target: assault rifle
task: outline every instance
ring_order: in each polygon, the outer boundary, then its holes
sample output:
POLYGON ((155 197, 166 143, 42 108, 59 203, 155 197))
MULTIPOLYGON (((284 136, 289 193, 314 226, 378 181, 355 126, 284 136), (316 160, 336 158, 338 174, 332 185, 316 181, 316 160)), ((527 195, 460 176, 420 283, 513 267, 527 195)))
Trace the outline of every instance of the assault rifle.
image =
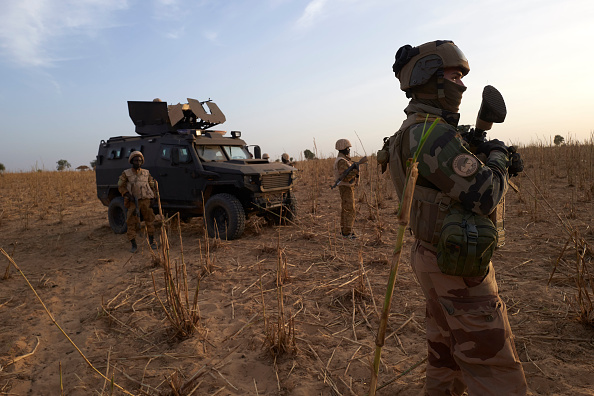
POLYGON ((368 162, 368 160, 367 156, 366 156, 362 158, 357 162, 355 162, 352 164, 343 172, 342 173, 331 187, 331 189, 335 188, 354 168, 358 168, 360 164, 364 164, 368 162))
POLYGON ((138 198, 135 196, 134 195, 135 209, 135 214, 138 218, 140 222, 140 217, 139 202, 138 198))

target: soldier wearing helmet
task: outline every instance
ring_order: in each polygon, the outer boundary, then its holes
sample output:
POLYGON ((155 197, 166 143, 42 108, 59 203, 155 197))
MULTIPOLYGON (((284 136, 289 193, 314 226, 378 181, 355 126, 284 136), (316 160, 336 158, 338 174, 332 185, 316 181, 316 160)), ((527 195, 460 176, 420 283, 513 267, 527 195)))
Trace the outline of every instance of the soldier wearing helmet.
POLYGON ((144 155, 139 151, 133 151, 129 157, 129 162, 132 166, 132 168, 125 170, 121 175, 118 181, 118 190, 124 197, 124 203, 127 209, 127 236, 131 244, 130 252, 135 253, 137 249, 136 235, 137 231, 140 227, 140 220, 137 213, 140 212, 145 221, 149 243, 152 249, 157 248, 154 238, 155 227, 154 226, 155 215, 151 206, 151 201, 155 196, 155 183, 149 171, 145 169, 141 169, 141 166, 144 162, 144 155), (138 211, 136 206, 138 203, 138 211))
POLYGON ((475 234, 475 221, 488 222, 488 217, 505 195, 508 183, 508 153, 504 143, 495 140, 483 143, 474 154, 468 151, 456 130, 459 118, 458 111, 465 87, 461 79, 471 71, 466 57, 452 41, 434 41, 415 47, 404 45, 396 54, 393 70, 410 102, 405 111, 407 118, 399 129, 389 140, 389 161, 392 180, 401 200, 406 176, 406 162, 417 150, 421 137, 431 123, 437 120, 437 124, 420 149, 418 169, 419 174, 414 193, 410 219, 410 227, 415 237, 411 252, 411 265, 426 298, 428 358, 426 372, 425 395, 462 395, 466 391, 471 395, 495 394, 525 395, 527 391, 524 373, 516 351, 505 305, 499 295, 490 253, 476 266, 476 235, 481 236, 482 230, 475 234), (458 226, 468 237, 463 243, 456 245, 444 245, 442 236, 446 217, 458 215, 466 220, 458 226), (462 264, 469 264, 460 272, 451 271, 454 260, 445 260, 456 251, 467 258, 462 264), (480 161, 475 154, 485 154, 486 162, 480 161))
POLYGON ((288 153, 283 153, 281 156, 281 161, 282 163, 287 165, 292 166, 294 165, 294 162, 292 162, 288 153))
MULTIPOLYGON (((341 233, 343 237, 355 240, 356 236, 353 231, 353 227, 356 215, 354 193, 354 188, 357 183, 359 175, 359 170, 355 166, 338 184, 341 200, 341 233)), ((340 139, 336 141, 335 148, 339 152, 334 163, 334 177, 337 181, 340 177, 352 164, 350 156, 350 147, 352 146, 349 140, 345 139, 340 139)))
POLYGON ((269 154, 265 153, 262 155, 262 159, 270 160, 269 159, 269 154))

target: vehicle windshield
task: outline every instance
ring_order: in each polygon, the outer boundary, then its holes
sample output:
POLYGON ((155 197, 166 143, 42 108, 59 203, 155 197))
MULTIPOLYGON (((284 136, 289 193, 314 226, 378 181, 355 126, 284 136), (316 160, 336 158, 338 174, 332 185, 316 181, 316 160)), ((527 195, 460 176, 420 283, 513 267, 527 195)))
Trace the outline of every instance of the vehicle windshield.
POLYGON ((230 159, 248 159, 252 157, 245 147, 239 146, 223 146, 224 149, 230 159))
POLYGON ((226 161, 227 159, 221 147, 214 145, 210 146, 206 145, 200 145, 196 147, 198 155, 205 161, 226 161))

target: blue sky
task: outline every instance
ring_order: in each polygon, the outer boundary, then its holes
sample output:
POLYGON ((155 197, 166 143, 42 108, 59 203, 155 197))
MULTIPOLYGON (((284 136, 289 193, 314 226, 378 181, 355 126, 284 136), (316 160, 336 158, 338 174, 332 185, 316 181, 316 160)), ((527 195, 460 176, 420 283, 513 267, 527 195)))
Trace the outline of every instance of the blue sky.
POLYGON ((334 141, 343 137, 352 141, 358 154, 370 154, 381 147, 383 136, 389 136, 401 126, 407 101, 391 70, 395 52, 404 44, 417 45, 437 39, 453 39, 469 59, 471 71, 464 81, 468 87, 460 110, 462 124, 474 124, 483 87, 490 84, 501 90, 509 112, 506 121, 490 130, 489 137, 512 143, 548 142, 556 134, 576 140, 590 139, 594 124, 591 119, 594 89, 592 41, 594 37, 594 2, 589 0, 551 1, 546 0, 480 1, 309 0, 236 0, 1 0, 0 5, 0 161, 11 171, 28 171, 34 168, 55 169, 57 160, 66 159, 74 166, 87 165, 94 159, 101 139, 135 133, 127 111, 127 100, 151 100, 157 96, 170 104, 187 102, 186 98, 216 101, 228 120, 217 129, 241 130, 248 144, 258 144, 275 159, 285 152, 298 159, 304 149, 316 149, 320 156, 334 155, 334 141))

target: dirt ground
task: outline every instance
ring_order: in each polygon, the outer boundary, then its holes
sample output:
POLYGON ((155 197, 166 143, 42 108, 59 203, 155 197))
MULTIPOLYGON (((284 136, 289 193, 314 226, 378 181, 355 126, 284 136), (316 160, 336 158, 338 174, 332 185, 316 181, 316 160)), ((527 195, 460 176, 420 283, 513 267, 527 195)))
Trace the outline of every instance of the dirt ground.
MULTIPOLYGON (((364 174, 358 194, 355 230, 360 237, 354 241, 338 238, 338 191, 329 189, 331 178, 328 169, 316 170, 316 177, 304 177, 308 167, 297 181, 296 193, 300 203, 298 224, 283 226, 268 225, 261 219, 250 219, 242 238, 233 242, 205 238, 201 218, 180 224, 184 258, 192 294, 200 277, 198 300, 201 320, 194 336, 177 338, 155 294, 152 274, 160 296, 164 298, 163 269, 154 259, 145 241, 136 254, 129 254, 125 235, 115 235, 108 226, 107 210, 95 196, 93 171, 71 182, 82 186, 57 194, 35 192, 35 201, 31 201, 32 182, 20 189, 17 174, 0 177, 0 246, 14 259, 57 322, 94 367, 132 395, 165 395, 185 385, 182 395, 222 395, 363 395, 369 390, 370 368, 395 237, 395 212, 398 202, 385 179, 380 203, 374 206, 373 192, 364 174), (274 325, 280 321, 285 322, 285 352, 275 357, 271 339, 279 334, 274 325), (280 319, 277 271, 280 261, 284 314, 280 319)), ((549 173, 543 176, 533 167, 515 181, 521 192, 507 194, 506 244, 493 257, 501 296, 505 301, 530 390, 535 395, 594 395, 594 327, 579 322, 575 280, 576 250, 569 237, 557 217, 544 209, 544 201, 530 182, 547 176, 554 180, 546 189, 546 201, 592 245, 592 198, 577 190, 567 174, 549 173), (550 275, 560 256, 556 272, 549 285, 550 275)), ((55 325, 20 274, 2 257, 0 261, 0 388, 1 395, 58 395, 62 390, 65 395, 125 394, 94 371, 55 325)), ((395 379, 426 357, 424 299, 409 266, 409 249, 412 239, 407 235, 394 295, 379 379, 379 395, 420 395, 425 378, 424 363, 395 379)), ((182 263, 182 244, 175 223, 169 227, 172 263, 182 263)))

